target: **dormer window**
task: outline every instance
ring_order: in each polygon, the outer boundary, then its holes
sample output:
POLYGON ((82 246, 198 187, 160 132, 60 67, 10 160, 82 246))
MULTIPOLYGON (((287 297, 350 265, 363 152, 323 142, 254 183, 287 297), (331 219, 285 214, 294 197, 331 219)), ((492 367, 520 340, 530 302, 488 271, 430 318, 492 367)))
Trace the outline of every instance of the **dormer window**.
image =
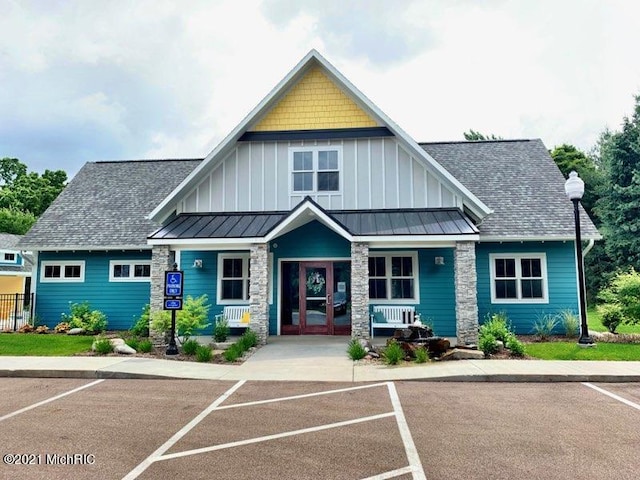
POLYGON ((291 189, 292 193, 305 193, 340 192, 340 178, 341 148, 334 146, 328 147, 294 147, 290 149, 291 167, 291 189))

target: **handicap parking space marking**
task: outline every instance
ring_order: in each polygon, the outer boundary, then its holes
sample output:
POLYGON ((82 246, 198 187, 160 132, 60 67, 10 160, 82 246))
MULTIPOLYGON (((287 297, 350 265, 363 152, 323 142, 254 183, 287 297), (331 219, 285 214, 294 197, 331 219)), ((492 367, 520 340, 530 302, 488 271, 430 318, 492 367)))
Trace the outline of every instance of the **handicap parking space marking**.
POLYGON ((426 480, 426 476, 406 420, 397 391, 393 382, 385 382, 277 398, 234 404, 220 405, 246 382, 242 381, 236 384, 172 437, 127 475, 122 480, 132 480, 136 478, 155 462, 165 461, 242 446, 299 435, 333 429, 391 417, 395 417, 408 461, 408 466, 369 477, 365 480, 380 480, 394 478, 402 475, 411 474, 415 480, 426 480), (321 396, 374 388, 387 387, 393 410, 389 412, 311 427, 268 435, 210 446, 167 454, 165 453, 207 416, 214 411, 233 409, 321 396))
POLYGON ((104 381, 104 379, 100 379, 62 393, 41 401, 20 409, 13 412, 0 417, 0 422, 18 415, 31 410, 65 397, 74 393, 78 392, 96 385, 104 381))
POLYGON ((588 387, 620 402, 635 409, 640 410, 640 404, 630 401, 618 395, 608 391, 602 388, 587 382, 583 382, 582 385, 588 387))

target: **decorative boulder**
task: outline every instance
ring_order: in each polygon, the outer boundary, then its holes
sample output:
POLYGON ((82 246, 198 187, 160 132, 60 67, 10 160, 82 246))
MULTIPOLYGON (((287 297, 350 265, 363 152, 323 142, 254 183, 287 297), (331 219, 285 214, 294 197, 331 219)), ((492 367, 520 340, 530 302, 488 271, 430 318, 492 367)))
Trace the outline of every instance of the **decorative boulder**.
POLYGON ((136 350, 131 347, 130 346, 125 344, 121 344, 114 347, 114 352, 119 354, 130 355, 135 354, 136 350))
POLYGON ((67 331, 67 335, 81 335, 86 333, 84 329, 82 328, 73 328, 67 331))
POLYGON ((440 357, 440 360, 452 360, 475 359, 484 359, 485 357, 484 353, 480 350, 476 350, 463 348, 455 348, 449 351, 440 357))

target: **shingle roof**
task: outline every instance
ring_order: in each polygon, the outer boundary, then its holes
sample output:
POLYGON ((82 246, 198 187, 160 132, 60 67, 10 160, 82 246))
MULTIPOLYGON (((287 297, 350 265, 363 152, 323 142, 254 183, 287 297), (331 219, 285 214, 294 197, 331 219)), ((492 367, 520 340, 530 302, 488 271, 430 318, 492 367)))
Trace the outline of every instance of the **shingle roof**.
POLYGON ((159 226, 144 218, 201 162, 201 159, 188 160, 156 160, 105 162, 93 162, 85 164, 68 185, 19 243, 20 248, 41 250, 62 249, 105 249, 122 247, 147 248, 147 235, 159 226))
MULTIPOLYGON (((459 209, 394 209, 392 210, 370 210, 326 211, 327 215, 342 225, 350 234, 359 236, 412 235, 456 235, 477 234, 477 229, 459 209)), ((289 212, 226 212, 228 213, 182 214, 149 236, 150 239, 247 238, 264 236, 288 217, 289 212)))
MULTIPOLYGON (((553 161, 541 140, 528 140, 430 143, 421 143, 422 147, 438 162, 494 211, 479 224, 481 237, 526 238, 571 238, 575 235, 573 206, 564 193, 564 177, 553 161)), ((583 238, 599 238, 598 232, 586 213, 581 211, 581 227, 583 238)))
MULTIPOLYGON (((21 254, 23 261, 22 265, 0 265, 0 272, 17 274, 22 273, 30 273, 33 265, 33 259, 32 255, 21 251, 21 254)), ((17 245, 24 236, 8 233, 0 233, 0 249, 5 250, 10 250, 19 251, 20 249, 17 245)))

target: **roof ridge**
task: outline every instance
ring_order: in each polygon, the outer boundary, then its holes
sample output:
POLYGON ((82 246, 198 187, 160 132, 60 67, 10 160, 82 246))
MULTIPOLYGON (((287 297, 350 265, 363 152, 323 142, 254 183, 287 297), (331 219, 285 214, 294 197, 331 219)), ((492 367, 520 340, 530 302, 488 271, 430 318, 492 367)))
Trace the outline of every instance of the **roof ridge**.
POLYGON ((109 160, 100 160, 88 163, 100 164, 109 163, 148 163, 159 162, 182 161, 201 161, 205 158, 168 158, 164 159, 131 159, 109 160))
POLYGON ((418 142, 419 145, 450 144, 457 144, 492 143, 506 143, 527 142, 531 142, 539 140, 537 139, 521 138, 523 139, 500 139, 478 140, 471 140, 444 141, 422 142, 418 142))

